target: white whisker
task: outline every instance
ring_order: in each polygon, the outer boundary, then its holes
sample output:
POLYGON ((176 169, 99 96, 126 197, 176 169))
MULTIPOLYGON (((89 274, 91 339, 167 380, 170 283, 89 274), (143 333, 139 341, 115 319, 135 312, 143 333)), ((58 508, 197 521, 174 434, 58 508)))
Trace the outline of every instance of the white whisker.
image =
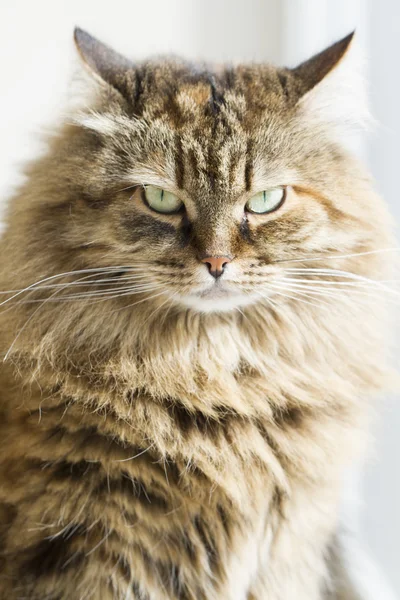
POLYGON ((262 292, 257 292, 258 295, 271 306, 277 314, 285 319, 290 322, 290 323, 294 328, 298 328, 298 324, 284 311, 284 306, 280 304, 279 304, 274 300, 271 298, 267 296, 263 296, 262 292))
POLYGON ((328 287, 357 287, 364 288, 369 287, 377 283, 383 283, 383 281, 376 281, 372 280, 368 281, 330 281, 322 280, 319 278, 307 279, 309 278, 298 278, 284 277, 278 280, 283 281, 287 281, 295 283, 300 283, 306 285, 310 285, 317 284, 321 286, 328 287))
POLYGON ((124 267, 109 267, 105 268, 99 268, 79 270, 62 273, 47 277, 34 283, 19 291, 10 298, 0 303, 0 307, 1 306, 9 302, 24 292, 29 291, 38 286, 42 283, 56 279, 65 276, 84 273, 93 273, 93 277, 94 275, 100 272, 106 272, 112 269, 115 270, 120 270, 124 267))
MULTIPOLYGON (((69 285, 65 284, 67 285, 58 289, 41 303, 30 316, 25 323, 21 329, 20 329, 6 353, 3 359, 3 363, 7 360, 10 353, 16 342, 19 338, 22 333, 38 312, 47 302, 51 301, 51 299, 69 285)), ((91 274, 81 278, 81 281, 87 278, 92 277, 93 269, 85 270, 85 272, 90 272, 91 274)), ((0 303, 0 307, 3 303, 0 303)), ((84 272, 83 270, 80 272, 84 272)))
POLYGON ((64 296, 59 300, 70 300, 95 297, 119 296, 118 292, 122 292, 122 295, 133 293, 139 293, 143 291, 154 289, 161 286, 161 284, 147 283, 134 286, 124 286, 119 288, 102 290, 82 292, 81 293, 71 294, 64 296))
MULTIPOLYGON (((321 276, 327 276, 348 278, 353 279, 357 281, 363 282, 370 285, 374 285, 378 288, 388 291, 396 295, 399 295, 399 293, 388 286, 384 283, 378 280, 371 279, 365 276, 359 275, 346 271, 323 269, 310 269, 312 270, 300 271, 296 272, 310 275, 313 274, 321 276)), ((288 274, 291 270, 287 269, 288 274)))
POLYGON ((174 293, 171 297, 169 294, 165 301, 160 304, 147 318, 144 322, 144 324, 148 322, 152 316, 158 312, 168 301, 172 301, 173 297, 177 295, 177 293, 174 293))
POLYGON ((90 555, 102 545, 108 538, 112 532, 112 530, 109 530, 103 538, 89 551, 85 554, 86 557, 90 555))
POLYGON ((308 256, 292 259, 285 259, 274 261, 272 261, 273 264, 277 263, 290 262, 308 262, 329 260, 340 259, 344 259, 375 254, 383 253, 396 252, 400 251, 400 247, 394 247, 392 248, 387 248, 368 251, 356 253, 342 254, 332 254, 319 256, 314 258, 308 256))
POLYGON ((320 308, 323 308, 323 304, 325 304, 326 303, 320 304, 322 303, 317 304, 317 303, 306 300, 301 299, 295 296, 290 295, 282 292, 279 292, 275 289, 273 290, 275 294, 280 295, 293 300, 297 302, 299 302, 313 306, 320 308))
POLYGON ((115 309, 111 311, 110 312, 114 313, 123 310, 125 310, 143 302, 148 301, 149 301, 166 293, 165 292, 164 288, 162 291, 156 294, 149 297, 143 298, 143 299, 133 303, 117 309, 115 309))
POLYGON ((125 462, 136 459, 137 458, 149 451, 152 447, 153 449, 154 444, 152 444, 146 448, 135 455, 128 458, 123 459, 119 459, 112 461, 115 462, 125 462))
POLYGON ((329 286, 319 285, 319 282, 315 281, 302 284, 304 283, 293 282, 288 279, 282 279, 280 280, 274 281, 272 285, 281 285, 293 288, 303 289, 309 291, 317 291, 321 293, 330 294, 358 293, 362 294, 375 293, 379 293, 381 290, 372 286, 362 285, 346 286, 348 285, 329 286))
MULTIPOLYGON (((117 298, 120 298, 137 294, 143 294, 154 291, 164 287, 161 284, 156 286, 152 286, 148 288, 137 290, 138 291, 133 290, 129 290, 116 294, 112 293, 111 295, 100 297, 89 303, 85 306, 92 306, 96 304, 117 298)), ((90 299, 92 297, 87 295, 86 299, 90 299)), ((142 300, 150 299, 152 296, 149 298, 147 297, 142 300)), ((70 301, 76 300, 75 298, 70 301)), ((126 308, 125 306, 121 308, 126 308)))
MULTIPOLYGON (((314 293, 310 293, 307 291, 303 291, 296 289, 290 288, 286 286, 271 285, 271 287, 276 294, 278 289, 289 292, 291 294, 296 294, 295 299, 298 299, 298 295, 299 296, 307 298, 308 297, 312 299, 313 295, 314 296, 322 297, 325 298, 329 297, 323 294, 314 293)), ((319 300, 321 305, 329 306, 329 303, 323 300, 319 300)))
POLYGON ((170 305, 166 311, 165 310, 164 316, 161 322, 162 325, 165 321, 169 312, 171 309, 173 305, 173 301, 174 299, 178 294, 178 292, 174 292, 170 297, 170 305))
POLYGON ((321 290, 314 288, 311 289, 306 286, 296 285, 284 283, 275 283, 270 285, 273 289, 277 287, 281 289, 285 289, 292 292, 297 292, 307 294, 311 296, 313 295, 326 297, 330 297, 334 298, 338 296, 341 292, 340 290, 335 290, 331 291, 321 290))
MULTIPOLYGON (((361 289, 355 288, 346 288, 332 289, 304 286, 297 284, 284 283, 280 284, 272 284, 282 289, 286 289, 292 293, 296 293, 311 296, 317 296, 339 300, 342 302, 351 301, 351 302, 371 299, 378 300, 382 300, 382 290, 371 288, 365 288, 361 289)), ((385 302, 398 307, 400 303, 398 297, 385 296, 384 300, 385 302)))
POLYGON ((34 318, 37 313, 46 303, 53 296, 58 293, 59 290, 55 292, 48 298, 40 304, 27 320, 23 326, 19 331, 13 341, 11 345, 7 351, 3 359, 3 362, 6 362, 10 353, 16 342, 29 323, 34 318))
MULTIPOLYGON (((61 297, 48 299, 50 303, 54 303, 71 302, 75 300, 95 298, 106 298, 117 297, 137 293, 142 293, 145 291, 151 291, 160 287, 161 287, 161 284, 145 284, 147 285, 135 286, 136 287, 127 286, 112 290, 96 291, 91 291, 73 294, 69 294, 61 297)), ((33 304, 45 301, 47 298, 36 298, 34 299, 22 300, 18 301, 17 305, 33 304)), ((2 314, 3 314, 8 311, 3 311, 2 314)))

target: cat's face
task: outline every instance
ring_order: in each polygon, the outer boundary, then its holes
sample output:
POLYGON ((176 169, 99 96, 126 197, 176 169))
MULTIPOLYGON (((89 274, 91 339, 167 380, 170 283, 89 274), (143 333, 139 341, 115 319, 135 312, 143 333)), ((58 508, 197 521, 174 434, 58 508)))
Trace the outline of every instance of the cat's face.
MULTIPOLYGON (((273 139, 268 140, 268 120, 253 137, 251 132, 246 132, 239 121, 230 124, 228 133, 222 119, 215 129, 202 127, 201 143, 191 133, 171 130, 167 148, 173 148, 169 165, 160 147, 151 160, 148 154, 142 185, 130 187, 128 181, 120 185, 129 189, 116 193, 104 209, 111 226, 108 234, 117 246, 121 244, 133 263, 145 270, 148 281, 157 285, 176 301, 201 311, 226 310, 256 302, 271 293, 271 284, 281 276, 281 261, 331 249, 344 240, 344 234, 349 221, 348 216, 336 208, 303 178, 296 159, 296 141, 291 153, 290 136, 284 137, 283 123, 280 141, 284 148, 275 148, 275 157, 272 149, 273 139), (175 159, 177 134, 182 144, 175 159), (250 146, 254 154, 247 152, 250 146)), ((136 170, 132 161, 132 174, 136 170)))
POLYGON ((59 150, 58 165, 66 158, 66 172, 73 183, 66 187, 64 206, 77 217, 63 224, 65 231, 61 234, 74 251, 85 248, 85 267, 98 266, 99 261, 136 270, 138 281, 158 296, 203 312, 232 310, 279 294, 279 282, 286 265, 300 258, 326 254, 333 250, 352 252, 363 248, 369 225, 362 199, 356 205, 351 200, 351 175, 345 154, 317 120, 310 119, 304 100, 342 57, 349 43, 349 37, 293 71, 265 66, 245 66, 211 71, 172 61, 151 62, 135 66, 83 33, 77 32, 77 44, 86 62, 106 86, 91 112, 81 114, 69 133, 69 146, 59 150), (71 153, 76 170, 71 174, 71 153))

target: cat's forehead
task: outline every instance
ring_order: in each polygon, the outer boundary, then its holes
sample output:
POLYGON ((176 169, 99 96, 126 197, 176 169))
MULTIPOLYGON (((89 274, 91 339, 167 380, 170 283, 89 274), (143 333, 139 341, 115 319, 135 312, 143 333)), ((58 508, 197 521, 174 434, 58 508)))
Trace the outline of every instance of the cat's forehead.
POLYGON ((120 177, 131 175, 133 180, 170 189, 184 188, 198 197, 209 198, 214 202, 217 193, 226 201, 254 187, 255 177, 266 163, 271 176, 277 163, 282 161, 277 139, 284 143, 288 139, 290 108, 287 79, 281 71, 267 65, 221 66, 212 69, 183 62, 165 61, 149 62, 139 65, 126 77, 129 81, 131 104, 121 115, 120 108, 114 114, 112 103, 96 122, 84 118, 84 124, 104 131, 104 144, 110 151, 107 155, 111 161, 114 155, 116 165, 123 163, 126 170, 120 177), (139 173, 145 164, 147 173, 139 173))
POLYGON ((139 116, 144 115, 148 118, 158 118, 162 116, 178 128, 201 121, 202 128, 221 120, 240 121, 243 128, 252 128, 265 111, 278 112, 291 104, 289 90, 288 80, 291 76, 269 65, 213 65, 195 64, 181 61, 163 60, 161 61, 148 61, 137 67, 132 75, 132 95, 135 113, 139 116))

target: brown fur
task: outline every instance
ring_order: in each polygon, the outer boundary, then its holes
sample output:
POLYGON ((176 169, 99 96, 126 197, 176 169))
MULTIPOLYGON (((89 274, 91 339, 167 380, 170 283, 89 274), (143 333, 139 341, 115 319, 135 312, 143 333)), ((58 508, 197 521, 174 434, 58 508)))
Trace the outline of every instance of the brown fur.
MULTIPOLYGON (((307 101, 345 53, 350 37, 293 71, 258 64, 211 70, 177 61, 163 60, 134 65, 78 30, 77 42, 81 55, 99 82, 91 111, 81 112, 51 137, 47 154, 29 166, 27 181, 10 205, 1 247, 3 262, 0 277, 2 290, 26 290, 18 295, 8 294, 0 318, 2 352, 0 444, 0 599, 12 599, 261 600, 320 600, 330 584, 329 551, 336 531, 343 472, 362 447, 370 397, 385 386, 386 311, 373 293, 303 296, 295 290, 282 295, 268 284, 280 281, 289 267, 335 268, 373 279, 389 273, 389 254, 374 252, 392 243, 385 209, 356 160, 337 143, 331 127, 307 116, 307 101), (229 308, 192 294, 211 285, 205 265, 198 260, 202 255, 233 255, 225 278, 237 295, 229 308), (183 198, 186 214, 164 215, 153 212, 142 202, 141 184, 159 185, 183 198), (243 214, 243 205, 255 192, 283 184, 289 186, 283 208, 266 215, 243 214), (127 296, 126 278, 131 272, 148 288, 127 296), (292 262, 304 257, 321 259, 316 262, 292 262), (94 291, 98 296, 72 297, 94 291), (102 267, 104 272, 80 271, 102 267)), ((299 273, 298 279, 321 281, 316 273, 299 273)), ((338 281, 334 273, 323 281, 338 281)))

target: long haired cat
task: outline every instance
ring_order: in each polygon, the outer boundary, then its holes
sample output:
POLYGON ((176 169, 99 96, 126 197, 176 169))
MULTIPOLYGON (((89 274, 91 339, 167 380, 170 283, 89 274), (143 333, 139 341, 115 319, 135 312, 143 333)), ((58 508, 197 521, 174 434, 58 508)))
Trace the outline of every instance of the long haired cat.
POLYGON ((386 210, 362 167, 345 147, 346 130, 364 117, 356 75, 349 70, 351 35, 292 70, 263 64, 212 67, 165 59, 133 63, 82 31, 75 30, 76 45, 93 85, 84 108, 75 111, 48 140, 48 152, 29 166, 25 183, 10 203, 1 248, 1 262, 0 521, 1 600, 310 600, 354 598, 341 557, 338 512, 346 469, 363 448, 371 397, 386 386, 387 312, 374 293, 390 271, 391 232, 386 210))

